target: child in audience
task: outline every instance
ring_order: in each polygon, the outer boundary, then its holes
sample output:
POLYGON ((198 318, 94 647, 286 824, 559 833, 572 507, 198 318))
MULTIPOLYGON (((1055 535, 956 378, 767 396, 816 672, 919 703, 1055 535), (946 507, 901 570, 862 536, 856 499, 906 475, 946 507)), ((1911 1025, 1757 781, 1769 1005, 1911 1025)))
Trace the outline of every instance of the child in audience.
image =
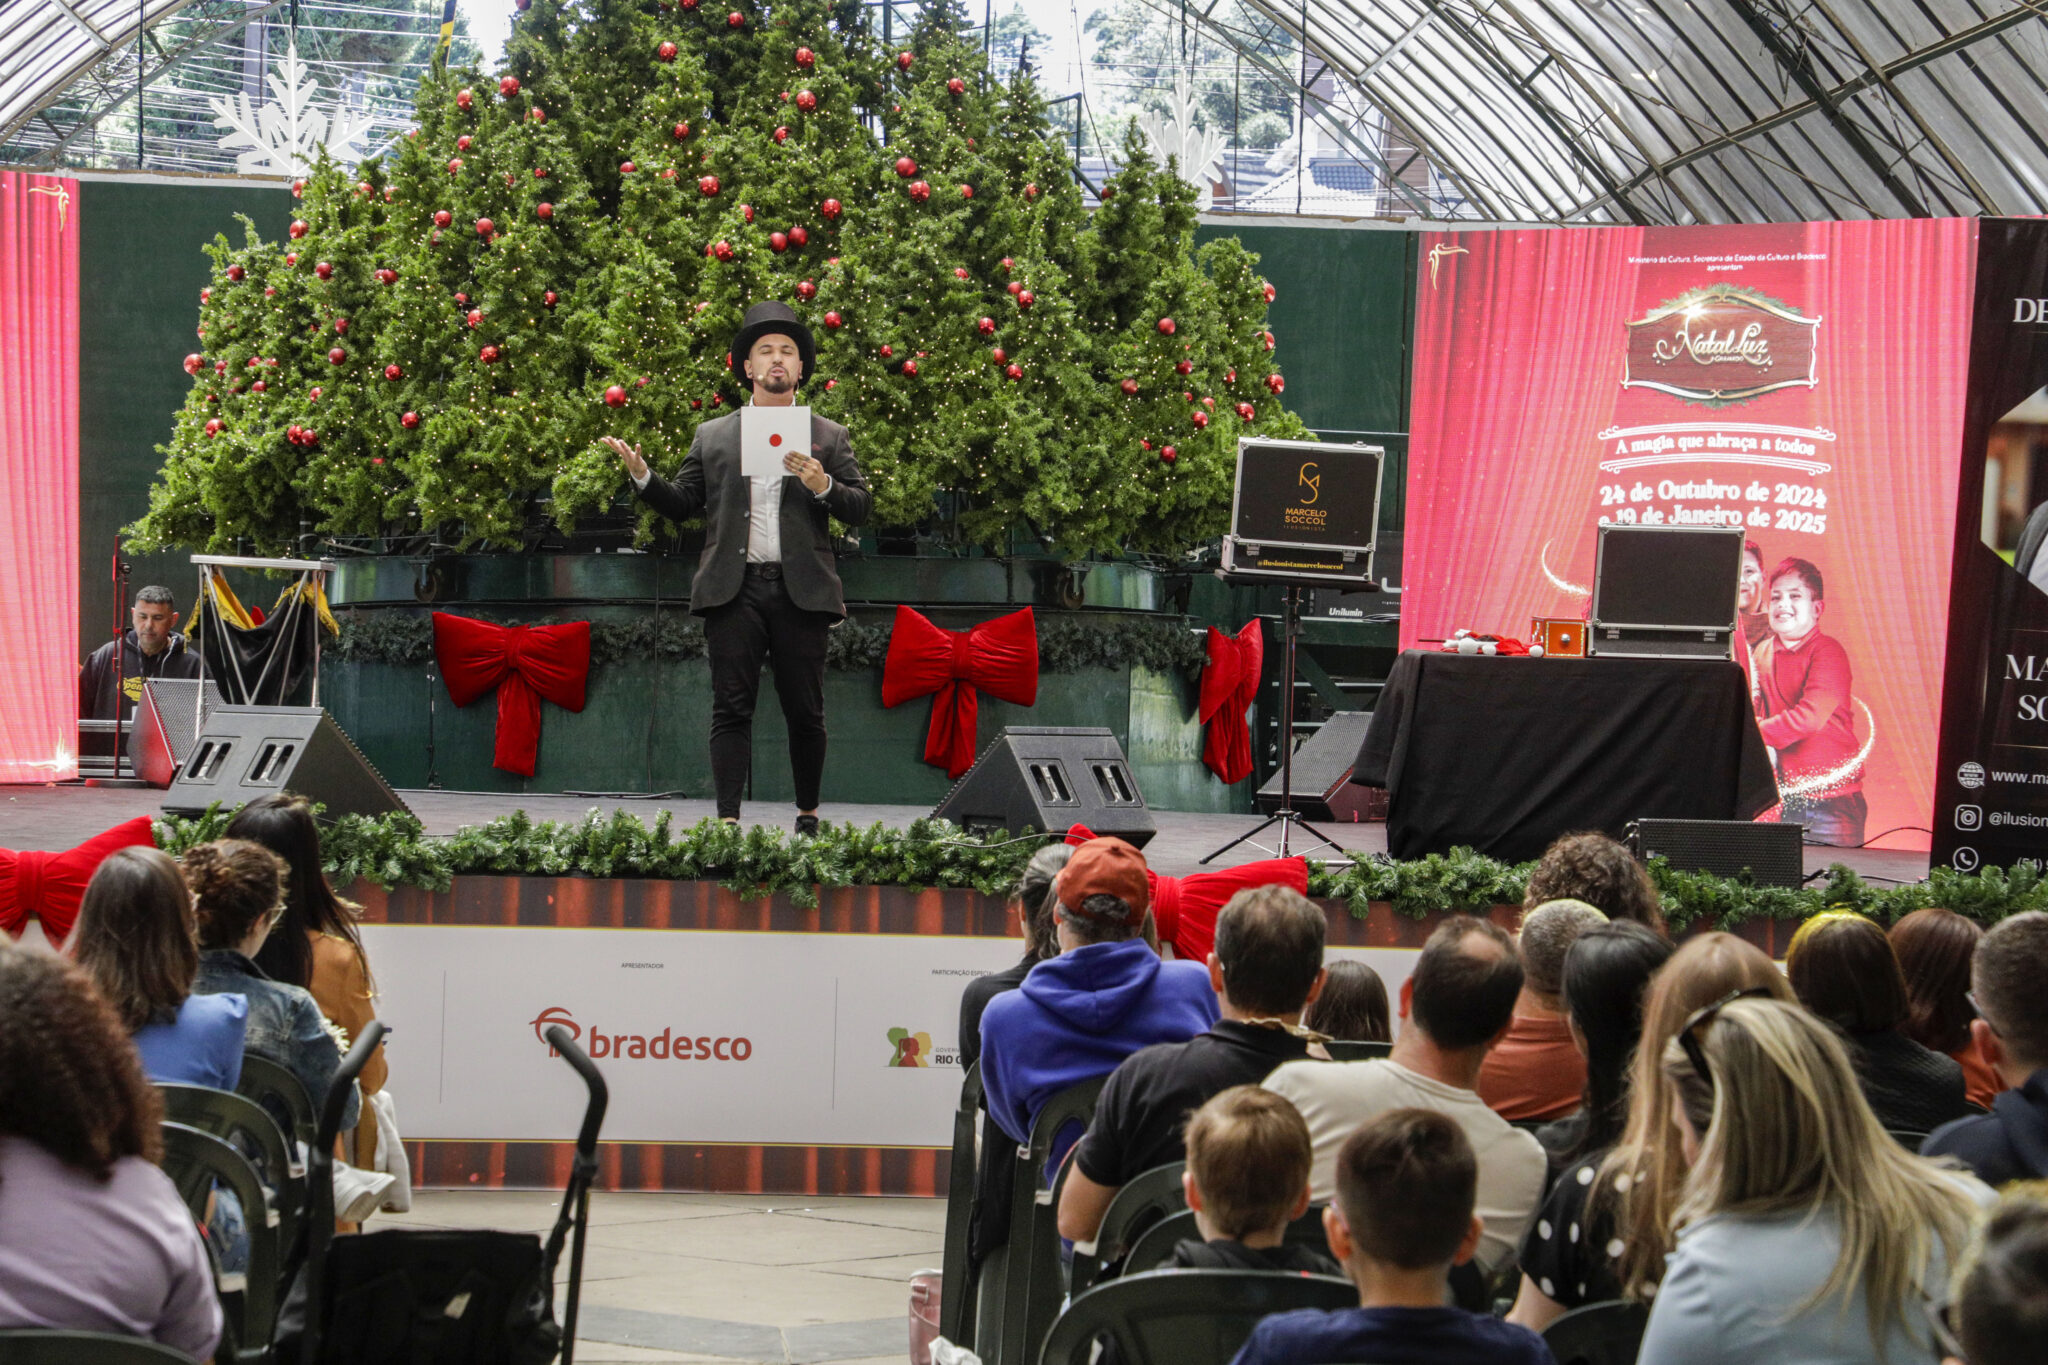
POLYGON ((221 1336, 223 1318, 205 1245, 174 1184, 157 1165, 162 1155, 161 1104, 146 1079, 121 1022, 79 967, 49 954, 16 948, 0 937, 0 1329, 85 1330, 145 1338, 203 1360, 211 1356, 221 1336))
POLYGON ((1410 1108, 1389 1110, 1364 1123, 1344 1142, 1337 1160, 1337 1199, 1324 1213, 1327 1242, 1359 1289, 1360 1307, 1338 1311, 1300 1310, 1264 1318, 1235 1358, 1234 1365, 1338 1365, 1345 1362, 1374 1362, 1378 1365, 1552 1365, 1553 1357, 1541 1339, 1525 1328, 1446 1305, 1448 1271, 1473 1257, 1483 1228, 1474 1212, 1478 1166, 1470 1143, 1456 1119, 1435 1110, 1410 1108))
POLYGON ((1303 1026, 1337 1041, 1392 1042, 1389 998, 1383 980, 1371 966, 1356 959, 1332 957, 1326 961, 1326 978, 1322 991, 1309 1004, 1302 1018, 1303 1026))
POLYGON ((1976 1180, 1909 1153, 1888 1136, 1864 1098, 1849 1051, 1832 1027, 1794 1004, 1740 996, 1714 1003, 1692 1016, 1661 1052, 1661 1068, 1676 1097, 1670 1119, 1690 1166, 1673 1219, 1677 1240, 1649 1314, 1638 1365, 1734 1365, 1767 1360, 1882 1365, 1929 1359, 1937 1349, 1927 1306, 1964 1250, 1978 1207, 1991 1193, 1976 1180))
POLYGON ((1289 1224, 1308 1210, 1312 1146, 1305 1120, 1288 1100, 1254 1085, 1238 1085, 1211 1097, 1188 1121, 1185 1137, 1187 1157, 1182 1186, 1202 1239, 1179 1242, 1171 1263, 1176 1268, 1292 1271, 1332 1275, 1342 1274, 1338 1264, 1318 1249, 1284 1241, 1289 1224))
POLYGON ((247 998, 238 994, 193 994, 199 961, 193 902, 174 860, 151 846, 118 849, 100 864, 86 890, 68 947, 69 954, 93 981, 131 1035, 150 1081, 233 1090, 239 1081, 249 1009, 247 998))
POLYGON ((2010 1185, 1977 1237, 1956 1276, 1945 1323, 1948 1338, 1942 1343, 1951 1365, 2035 1365, 2048 1358, 2048 1190, 2038 1182, 2010 1185))

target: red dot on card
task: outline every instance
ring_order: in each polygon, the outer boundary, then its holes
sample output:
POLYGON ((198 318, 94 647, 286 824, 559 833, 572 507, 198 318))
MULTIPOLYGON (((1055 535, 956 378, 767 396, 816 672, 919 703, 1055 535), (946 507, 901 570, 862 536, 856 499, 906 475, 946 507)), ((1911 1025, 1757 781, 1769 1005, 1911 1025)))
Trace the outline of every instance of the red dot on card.
POLYGON ((774 447, 782 445, 782 438, 780 434, 771 434, 769 437, 769 444, 774 447))

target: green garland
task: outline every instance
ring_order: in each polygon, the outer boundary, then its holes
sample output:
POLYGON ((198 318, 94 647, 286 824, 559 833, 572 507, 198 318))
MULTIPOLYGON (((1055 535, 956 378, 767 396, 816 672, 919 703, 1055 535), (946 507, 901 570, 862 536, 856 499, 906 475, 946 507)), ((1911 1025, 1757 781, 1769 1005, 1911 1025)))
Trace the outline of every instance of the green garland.
MULTIPOLYGON (((1203 638, 1184 618, 1106 616, 1084 621, 1062 617, 1041 620, 1038 627, 1040 668, 1043 673, 1069 673, 1091 668, 1120 669, 1137 665, 1163 672, 1197 670, 1206 658, 1203 638)), ((433 657, 432 623, 426 614, 392 610, 340 612, 340 636, 328 656, 346 661, 422 665, 433 657)), ((693 616, 663 613, 624 622, 591 622, 592 668, 651 658, 686 661, 705 657, 702 624, 693 616)), ((885 659, 892 630, 887 625, 869 625, 850 618, 829 634, 826 666, 837 671, 856 672, 878 668, 885 659)), ((557 623, 551 616, 525 624, 557 623)))
MULTIPOLYGON (((445 892, 456 875, 640 877, 716 881, 729 890, 748 895, 786 894, 797 906, 813 906, 818 888, 869 885, 972 889, 990 895, 1006 894, 1039 842, 968 833, 945 821, 922 819, 901 830, 826 823, 816 839, 795 839, 774 828, 729 826, 707 819, 678 832, 669 811, 658 812, 651 827, 630 811, 591 812, 578 822, 535 821, 522 811, 432 839, 413 815, 343 816, 323 837, 329 875, 340 885, 363 879, 386 889, 405 885, 445 892)), ((1672 869, 1660 858, 1649 865, 1672 929, 1732 929, 1749 920, 1799 921, 1830 909, 1851 909, 1888 924, 1919 908, 1941 905, 1986 925, 2024 911, 2048 910, 2048 879, 2035 861, 1968 874, 1938 867, 1921 883, 1878 889, 1838 863, 1824 881, 1793 890, 1672 869)), ((1533 864, 1508 865, 1463 848, 1405 863, 1368 857, 1341 863, 1309 862, 1309 894, 1342 902, 1359 919, 1377 901, 1410 918, 1520 904, 1533 864)), ((217 806, 198 818, 166 817, 155 825, 158 845, 173 854, 220 836, 233 813, 217 806)))

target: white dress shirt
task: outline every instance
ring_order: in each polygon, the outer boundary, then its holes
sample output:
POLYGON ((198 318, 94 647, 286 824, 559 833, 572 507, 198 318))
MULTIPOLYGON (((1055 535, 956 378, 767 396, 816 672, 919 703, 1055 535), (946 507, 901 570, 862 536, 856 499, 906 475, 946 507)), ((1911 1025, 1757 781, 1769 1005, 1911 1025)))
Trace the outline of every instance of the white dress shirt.
MULTIPOLYGON (((749 481, 749 535, 745 561, 754 564, 781 563, 781 554, 779 522, 784 479, 791 476, 750 476, 749 481)), ((636 490, 644 490, 653 476, 651 465, 646 476, 634 479, 636 490)), ((830 492, 834 482, 828 474, 827 490, 814 496, 821 500, 830 492)))

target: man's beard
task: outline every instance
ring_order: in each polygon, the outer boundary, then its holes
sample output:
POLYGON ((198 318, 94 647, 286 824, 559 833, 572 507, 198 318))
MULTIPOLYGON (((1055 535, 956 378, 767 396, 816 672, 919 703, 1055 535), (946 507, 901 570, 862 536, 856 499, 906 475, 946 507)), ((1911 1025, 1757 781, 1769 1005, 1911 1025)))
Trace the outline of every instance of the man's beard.
POLYGON ((769 394, 780 395, 792 391, 796 385, 795 377, 786 370, 779 376, 772 371, 757 382, 760 388, 769 394))

